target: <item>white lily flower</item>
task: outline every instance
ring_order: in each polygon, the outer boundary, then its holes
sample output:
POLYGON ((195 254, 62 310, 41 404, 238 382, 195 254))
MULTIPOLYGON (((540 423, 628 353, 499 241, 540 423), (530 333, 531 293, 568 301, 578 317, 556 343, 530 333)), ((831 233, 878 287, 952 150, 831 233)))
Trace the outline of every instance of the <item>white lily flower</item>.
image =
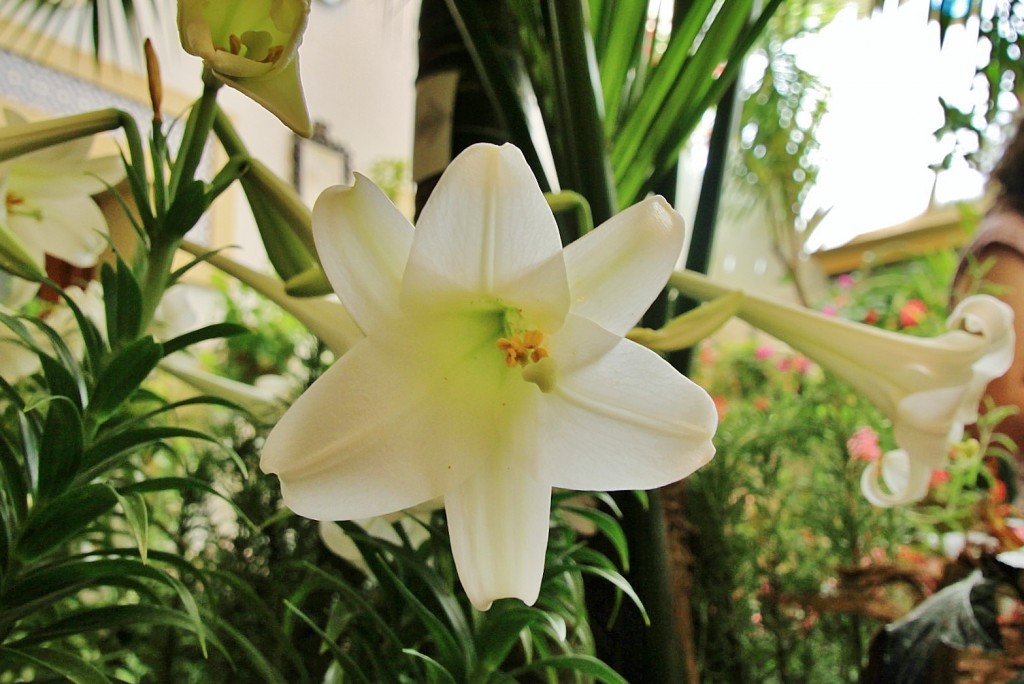
MULTIPOLYGON (((7 214, 7 226, 29 254, 42 265, 44 252, 78 267, 87 268, 95 265, 99 255, 108 247, 106 219, 92 197, 123 180, 125 173, 121 159, 116 156, 90 158, 88 154, 93 141, 89 138, 78 138, 16 157, 0 165, 0 188, 7 214)), ((25 119, 11 110, 4 110, 5 125, 25 124, 25 119)))
POLYGON ((308 137, 313 130, 299 78, 298 51, 308 20, 311 0, 179 0, 177 20, 181 44, 186 51, 201 58, 216 78, 259 103, 297 133, 308 137))
MULTIPOLYGON (((436 499, 424 503, 406 511, 354 521, 368 534, 378 539, 400 546, 405 542, 393 526, 400 525, 404 534, 415 549, 430 538, 430 532, 426 526, 433 512, 443 507, 443 501, 436 499)), ((336 522, 319 521, 319 533, 322 541, 331 552, 366 571, 368 566, 358 547, 351 537, 336 522)))
POLYGON ((563 250, 552 213, 525 159, 516 147, 480 144, 461 153, 441 178, 415 230, 374 184, 359 176, 354 186, 326 190, 313 208, 313 231, 322 264, 341 300, 366 335, 295 402, 269 436, 262 454, 261 469, 279 475, 285 503, 298 514, 320 520, 353 520, 394 512, 443 495, 458 575, 472 603, 484 611, 499 597, 517 597, 531 605, 538 596, 548 533, 552 486, 580 490, 649 489, 679 480, 710 460, 717 417, 711 398, 655 353, 623 337, 657 295, 679 256, 684 235, 682 219, 659 197, 626 210, 563 250))
MULTIPOLYGON (((992 296, 977 295, 964 299, 946 320, 949 332, 934 338, 915 337, 887 331, 744 293, 737 315, 750 324, 783 341, 837 375, 875 405, 893 422, 895 441, 907 456, 890 453, 880 460, 890 465, 888 475, 882 462, 871 465, 863 481, 865 495, 876 504, 891 506, 920 500, 926 493, 931 471, 945 467, 950 440, 960 440, 964 426, 977 420, 977 408, 988 383, 1008 370, 1014 353, 1013 309, 992 296)), ((712 299, 733 292, 693 272, 676 272, 669 283, 684 294, 700 299, 712 299)))
MULTIPOLYGON (((12 331, 0 326, 0 368, 5 379, 9 382, 16 382, 31 375, 40 369, 40 361, 38 355, 22 343, 12 331)), ((84 342, 74 314, 68 306, 61 303, 49 309, 44 322, 61 337, 74 357, 80 358, 84 351, 84 342)), ((102 290, 99 282, 91 281, 84 290, 76 286, 70 286, 64 290, 86 317, 100 325, 105 318, 102 290)), ((33 325, 26 325, 36 344, 43 350, 50 348, 50 340, 33 325)), ((17 283, 28 282, 0 274, 0 291, 4 290, 3 282, 8 279, 17 283)), ((10 314, 16 313, 12 305, 9 309, 0 302, 0 310, 10 314)), ((34 283, 29 283, 34 289, 38 286, 34 283)))

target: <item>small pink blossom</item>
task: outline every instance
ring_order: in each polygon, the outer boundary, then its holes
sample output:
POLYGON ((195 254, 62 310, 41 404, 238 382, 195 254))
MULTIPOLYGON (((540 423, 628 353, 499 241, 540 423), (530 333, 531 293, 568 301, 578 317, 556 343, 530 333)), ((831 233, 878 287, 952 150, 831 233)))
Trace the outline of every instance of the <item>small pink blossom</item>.
POLYGON ((869 426, 864 426, 855 431, 853 435, 847 440, 846 444, 847 450, 852 460, 868 462, 873 462, 879 459, 882 455, 877 432, 869 426))
POLYGON ((766 360, 770 358, 775 354, 774 349, 769 345, 765 344, 759 346, 755 351, 755 358, 758 360, 766 360))
POLYGON ((950 475, 948 471, 944 470, 933 470, 930 479, 930 487, 937 487, 949 481, 950 475))
POLYGON ((810 369, 812 365, 812 361, 808 357, 801 355, 797 355, 793 357, 791 366, 793 370, 802 375, 807 373, 810 369))
POLYGON ((899 320, 901 327, 913 327, 919 324, 923 319, 927 312, 927 305, 921 299, 913 299, 906 302, 901 308, 899 312, 899 320))
POLYGON ((826 316, 834 317, 838 314, 837 308, 833 305, 826 305, 821 308, 820 313, 826 316))
POLYGON ((836 279, 836 283, 839 288, 844 289, 849 289, 855 284, 855 280, 849 273, 839 275, 836 279))

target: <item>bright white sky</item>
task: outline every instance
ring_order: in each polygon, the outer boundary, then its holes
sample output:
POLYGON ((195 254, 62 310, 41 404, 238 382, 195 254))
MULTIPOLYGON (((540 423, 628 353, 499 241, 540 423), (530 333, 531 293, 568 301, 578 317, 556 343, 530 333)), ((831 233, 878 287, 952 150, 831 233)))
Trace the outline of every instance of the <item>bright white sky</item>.
MULTIPOLYGON (((937 24, 926 24, 928 0, 912 0, 897 8, 895 2, 888 3, 885 12, 858 21, 854 8, 844 11, 832 24, 793 48, 804 69, 815 73, 832 88, 830 111, 817 133, 821 146, 819 184, 807 201, 808 215, 817 207, 834 207, 807 246, 810 251, 841 244, 858 234, 897 224, 922 213, 928 206, 936 176, 927 166, 940 160, 943 153, 931 133, 943 123, 938 97, 963 102, 973 77, 976 52, 977 25, 952 28, 940 53, 937 24)), ((937 205, 980 195, 984 181, 979 174, 964 168, 943 173, 934 190, 937 205)))

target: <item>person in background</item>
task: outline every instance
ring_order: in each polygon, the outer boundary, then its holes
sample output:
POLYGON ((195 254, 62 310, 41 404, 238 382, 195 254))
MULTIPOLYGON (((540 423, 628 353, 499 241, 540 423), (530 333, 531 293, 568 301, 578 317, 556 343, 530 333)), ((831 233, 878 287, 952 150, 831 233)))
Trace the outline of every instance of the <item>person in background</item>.
POLYGON ((990 177, 990 182, 996 193, 992 206, 982 219, 972 240, 962 255, 953 283, 952 296, 954 304, 969 293, 984 292, 998 297, 1012 307, 1015 315, 1014 328, 1016 339, 1016 351, 1012 365, 1006 373, 989 384, 986 394, 998 406, 1015 406, 1021 410, 1001 421, 996 430, 1017 443, 1017 492, 1022 493, 1021 478, 1024 474, 1024 463, 1020 447, 1024 446, 1024 321, 1024 116, 1018 118, 1016 129, 990 177))

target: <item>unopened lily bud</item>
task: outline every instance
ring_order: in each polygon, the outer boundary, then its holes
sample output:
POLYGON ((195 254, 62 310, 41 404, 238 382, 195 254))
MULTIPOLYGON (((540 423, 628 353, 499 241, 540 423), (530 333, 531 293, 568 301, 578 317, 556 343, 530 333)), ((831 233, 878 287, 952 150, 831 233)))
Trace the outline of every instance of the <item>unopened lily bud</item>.
POLYGON ((144 43, 144 48, 148 80, 149 93, 152 106, 154 122, 162 122, 162 82, 159 62, 154 48, 150 39, 147 38, 144 43))
POLYGON ((81 114, 40 121, 14 124, 0 128, 0 162, 43 148, 119 128, 126 114, 116 109, 110 108, 81 114))

